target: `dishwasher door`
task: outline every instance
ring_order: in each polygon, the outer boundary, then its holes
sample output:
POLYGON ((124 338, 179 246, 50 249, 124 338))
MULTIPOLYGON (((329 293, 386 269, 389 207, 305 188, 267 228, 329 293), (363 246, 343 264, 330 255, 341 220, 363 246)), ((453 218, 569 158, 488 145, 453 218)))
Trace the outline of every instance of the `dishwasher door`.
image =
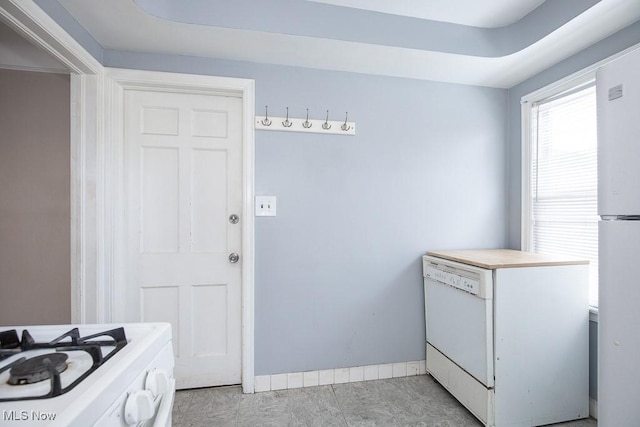
POLYGON ((423 260, 425 293, 426 331, 427 342, 461 368, 488 388, 492 388, 494 384, 493 343, 493 291, 492 271, 436 258, 425 256, 423 260))

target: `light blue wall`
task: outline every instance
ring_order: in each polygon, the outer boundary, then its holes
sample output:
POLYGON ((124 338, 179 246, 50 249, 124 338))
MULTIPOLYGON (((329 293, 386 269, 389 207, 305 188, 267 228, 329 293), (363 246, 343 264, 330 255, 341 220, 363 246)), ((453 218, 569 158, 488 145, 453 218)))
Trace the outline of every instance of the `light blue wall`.
POLYGON ((358 124, 356 137, 256 131, 256 194, 277 196, 277 218, 256 218, 255 374, 259 375, 424 359, 424 307, 420 256, 428 249, 498 247, 506 245, 505 140, 506 90, 501 90, 432 82, 177 56, 106 51, 104 63, 108 66, 252 78, 256 81, 256 114, 261 114, 267 104, 272 115, 282 115, 287 105, 292 115, 301 116, 308 107, 314 119, 323 117, 327 108, 338 121, 349 110, 349 118, 358 124))
POLYGON ((598 368, 597 370, 598 362, 598 353, 597 349, 598 345, 598 322, 589 322, 589 392, 589 396, 597 401, 598 395, 598 368))

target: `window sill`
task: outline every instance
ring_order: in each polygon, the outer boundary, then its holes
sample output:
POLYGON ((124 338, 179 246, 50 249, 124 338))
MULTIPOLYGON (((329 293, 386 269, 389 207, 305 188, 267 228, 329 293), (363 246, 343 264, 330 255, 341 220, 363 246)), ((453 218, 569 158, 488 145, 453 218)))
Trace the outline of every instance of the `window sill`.
POLYGON ((596 307, 590 307, 589 314, 589 320, 592 322, 598 323, 598 308, 596 307))

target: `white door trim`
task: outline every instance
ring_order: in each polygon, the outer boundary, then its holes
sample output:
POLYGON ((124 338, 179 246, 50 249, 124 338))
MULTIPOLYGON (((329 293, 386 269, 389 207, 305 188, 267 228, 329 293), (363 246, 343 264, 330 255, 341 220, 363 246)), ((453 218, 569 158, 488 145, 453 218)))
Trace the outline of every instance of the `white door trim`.
POLYGON ((71 76, 71 115, 70 140, 71 156, 70 160, 71 222, 71 323, 91 323, 105 321, 104 313, 99 308, 104 295, 104 280, 100 246, 102 234, 100 208, 103 202, 101 190, 101 160, 103 116, 102 111, 103 66, 31 0, 0 0, 0 19, 28 41, 41 48, 66 66, 71 76))
POLYGON ((112 219, 104 223, 108 226, 105 243, 111 272, 110 298, 105 302, 105 310, 115 322, 125 318, 121 305, 115 303, 113 299, 119 292, 117 287, 126 282, 127 273, 125 256, 127 240, 124 234, 125 214, 124 187, 124 94, 125 90, 149 90, 171 92, 237 96, 243 99, 243 130, 242 145, 243 167, 243 198, 242 257, 242 384, 244 393, 254 393, 254 256, 254 128, 253 124, 254 110, 254 80, 244 79, 110 68, 105 68, 105 92, 108 105, 106 122, 110 124, 106 130, 105 140, 108 141, 105 160, 107 174, 105 184, 105 194, 110 203, 104 217, 112 219))

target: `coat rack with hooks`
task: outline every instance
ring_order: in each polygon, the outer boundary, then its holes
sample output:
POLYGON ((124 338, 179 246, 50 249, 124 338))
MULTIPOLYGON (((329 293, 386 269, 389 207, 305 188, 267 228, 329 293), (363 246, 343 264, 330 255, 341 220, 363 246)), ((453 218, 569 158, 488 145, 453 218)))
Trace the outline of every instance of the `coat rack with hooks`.
POLYGON ((273 117, 269 115, 268 106, 265 106, 265 114, 262 116, 256 116, 255 121, 255 130, 267 130, 316 133, 348 135, 352 136, 355 135, 355 122, 348 122, 348 112, 345 112, 345 120, 329 120, 329 110, 326 110, 325 119, 309 119, 309 109, 306 109, 306 113, 304 118, 289 118, 289 108, 286 107, 286 117, 273 117))

